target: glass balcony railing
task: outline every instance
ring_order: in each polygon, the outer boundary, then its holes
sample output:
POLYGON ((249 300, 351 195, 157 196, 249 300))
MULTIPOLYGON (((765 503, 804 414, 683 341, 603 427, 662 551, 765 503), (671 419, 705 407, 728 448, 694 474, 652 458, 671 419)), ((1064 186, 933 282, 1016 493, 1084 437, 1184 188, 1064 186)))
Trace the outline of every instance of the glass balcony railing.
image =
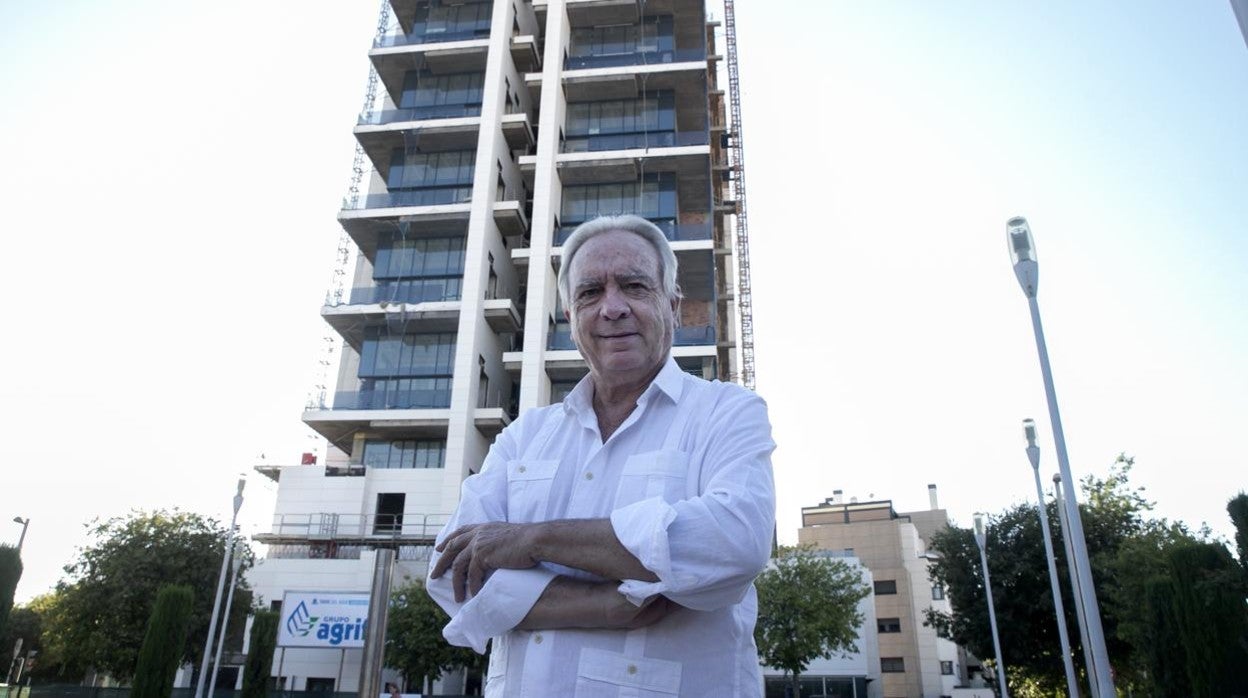
MULTIPOLYGON (((714 326, 701 326, 679 327, 674 331, 673 346, 689 346, 712 345, 716 343, 714 326)), ((547 350, 575 350, 576 346, 572 339, 569 325, 560 324, 549 335, 547 350)))
POLYGON ((419 26, 411 33, 394 33, 385 35, 374 41, 374 48, 379 48, 452 42, 488 38, 490 31, 489 21, 481 24, 455 26, 446 30, 430 30, 419 26))
POLYGON ((682 146, 705 145, 709 144, 709 133, 705 131, 674 132, 673 131, 618 134, 584 135, 566 137, 563 147, 563 152, 593 152, 631 149, 677 147, 682 146))
POLYGON ((423 409, 442 409, 450 407, 451 390, 432 390, 385 391, 336 392, 332 409, 337 410, 423 409))
MULTIPOLYGON (((367 209, 401 207, 413 207, 471 203, 472 185, 465 186, 401 191, 374 194, 370 194, 356 205, 354 209, 367 209)), ((344 209, 351 209, 350 201, 344 200, 344 209)))
POLYGON ((547 350, 575 350, 576 346, 571 336, 570 326, 566 324, 559 324, 549 333, 547 350))
POLYGON ((481 103, 473 104, 449 104, 375 111, 370 114, 362 114, 358 120, 358 125, 382 125, 401 122, 470 117, 480 116, 481 110, 481 103))
POLYGON ((424 302, 457 301, 461 299, 461 276, 452 278, 418 279, 387 283, 377 286, 352 288, 350 296, 349 305, 373 304, 383 302, 419 303, 424 302))
POLYGON ((704 48, 659 51, 655 50, 601 55, 592 55, 570 56, 565 61, 565 69, 569 70, 637 65, 650 65, 697 61, 701 62, 706 60, 706 52, 704 48))
MULTIPOLYGON (((711 239, 713 231, 713 223, 677 224, 670 219, 659 219, 651 218, 650 220, 664 232, 669 241, 683 241, 706 240, 711 239)), ((559 245, 563 244, 580 223, 576 222, 563 225, 554 231, 554 244, 559 245)))

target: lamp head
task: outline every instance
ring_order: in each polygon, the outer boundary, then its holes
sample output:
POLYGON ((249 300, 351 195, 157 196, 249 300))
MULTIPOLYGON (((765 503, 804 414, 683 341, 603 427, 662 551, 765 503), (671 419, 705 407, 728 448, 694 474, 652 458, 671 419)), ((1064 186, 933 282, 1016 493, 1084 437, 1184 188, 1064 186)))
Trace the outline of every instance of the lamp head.
POLYGON ((28 523, 30 519, 24 519, 18 515, 13 518, 13 522, 24 525, 28 523))
POLYGON ((1034 419, 1028 418, 1023 420, 1023 426, 1025 438, 1027 442, 1028 447, 1036 447, 1036 429, 1034 419))
POLYGON ((984 534, 984 528, 983 513, 975 513, 973 517, 974 523, 974 529, 976 537, 982 537, 984 534))
POLYGON ((1035 251, 1034 240, 1025 217, 1017 216, 1007 221, 1007 242, 1014 270, 1020 284, 1028 297, 1034 297, 1038 284, 1038 267, 1035 251))

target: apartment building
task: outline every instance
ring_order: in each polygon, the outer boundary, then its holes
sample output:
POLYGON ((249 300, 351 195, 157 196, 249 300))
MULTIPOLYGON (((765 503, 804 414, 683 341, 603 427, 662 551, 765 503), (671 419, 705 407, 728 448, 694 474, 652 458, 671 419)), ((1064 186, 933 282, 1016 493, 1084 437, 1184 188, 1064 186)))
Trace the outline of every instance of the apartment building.
MULTIPOLYGON (((359 145, 356 178, 337 218, 344 232, 340 287, 332 289, 321 312, 338 350, 336 389, 324 391, 303 414, 303 422, 325 440, 325 453, 297 465, 257 467, 279 484, 272 528, 255 538, 269 550, 248 576, 257 593, 276 608, 287 591, 367 591, 376 548, 396 549, 399 580, 424 576, 432 541, 456 505, 462 480, 479 469, 492 441, 521 411, 561 400, 586 372, 555 294, 562 243, 577 224, 601 214, 637 213, 659 224, 676 248, 683 299, 673 353, 682 369, 706 378, 737 379, 737 325, 732 279, 738 262, 731 239, 737 208, 726 147, 731 144, 718 72, 717 27, 702 0, 391 0, 385 7, 370 51, 369 98, 353 130, 359 145)), ((288 689, 356 690, 360 651, 287 647, 273 668, 288 689)))
POLYGON ((951 609, 942 588, 928 580, 929 545, 933 534, 948 524, 947 512, 939 508, 934 484, 928 487, 931 505, 929 510, 898 513, 890 500, 844 502, 840 489, 821 504, 803 508, 799 543, 856 557, 871 572, 878 640, 879 673, 883 698, 936 698, 952 695, 955 687, 964 684, 966 667, 965 654, 954 643, 938 638, 934 630, 923 625, 925 609, 932 608, 947 612, 951 609))

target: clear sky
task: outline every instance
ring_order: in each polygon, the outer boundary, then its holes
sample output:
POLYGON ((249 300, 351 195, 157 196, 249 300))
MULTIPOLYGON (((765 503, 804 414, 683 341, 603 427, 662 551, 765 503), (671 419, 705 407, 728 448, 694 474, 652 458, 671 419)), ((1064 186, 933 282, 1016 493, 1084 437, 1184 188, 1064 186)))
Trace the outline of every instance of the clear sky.
MULTIPOLYGON (((1045 474, 1056 468, 1026 305, 1008 264, 1003 223, 1014 214, 1030 218, 1041 262, 1040 296, 1075 475, 1104 472, 1122 450, 1137 458, 1134 478, 1158 503, 1158 514, 1228 533, 1224 502, 1248 484, 1241 446, 1248 409, 1248 230, 1248 52, 1226 1, 1112 3, 740 1, 738 6, 751 219, 758 387, 772 409, 781 542, 795 541, 800 507, 817 504, 839 487, 849 496, 891 498, 900 509, 924 508, 929 482, 958 523, 1033 496, 1019 420, 1030 415, 1040 424, 1045 474)), ((362 104, 377 3, 322 0, 291 9, 273 2, 0 3, 0 206, 5 213, 0 278, 10 313, 0 357, 0 418, 7 447, 0 476, 0 540, 17 542, 12 516, 31 517, 19 601, 54 586, 92 518, 172 506, 228 519, 235 478, 250 473, 241 522, 247 535, 268 528, 275 486, 250 470, 263 452, 268 463, 292 463, 315 443, 299 416, 315 380, 324 330, 319 317, 340 230, 334 218, 349 181, 353 124, 362 104)))

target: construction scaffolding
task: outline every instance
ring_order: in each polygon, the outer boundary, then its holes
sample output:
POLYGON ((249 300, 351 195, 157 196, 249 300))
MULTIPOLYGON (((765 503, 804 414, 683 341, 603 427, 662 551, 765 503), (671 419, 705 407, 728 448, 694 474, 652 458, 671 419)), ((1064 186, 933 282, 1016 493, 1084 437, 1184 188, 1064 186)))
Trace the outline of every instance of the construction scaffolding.
POLYGON ((741 106, 741 98, 734 4, 733 0, 724 0, 724 24, 728 74, 731 121, 728 136, 729 169, 732 183, 732 198, 735 202, 735 234, 737 265, 737 283, 736 294, 741 332, 740 339, 741 362, 740 375, 742 385, 751 390, 755 389, 754 345, 752 315, 752 305, 745 167, 741 106))

